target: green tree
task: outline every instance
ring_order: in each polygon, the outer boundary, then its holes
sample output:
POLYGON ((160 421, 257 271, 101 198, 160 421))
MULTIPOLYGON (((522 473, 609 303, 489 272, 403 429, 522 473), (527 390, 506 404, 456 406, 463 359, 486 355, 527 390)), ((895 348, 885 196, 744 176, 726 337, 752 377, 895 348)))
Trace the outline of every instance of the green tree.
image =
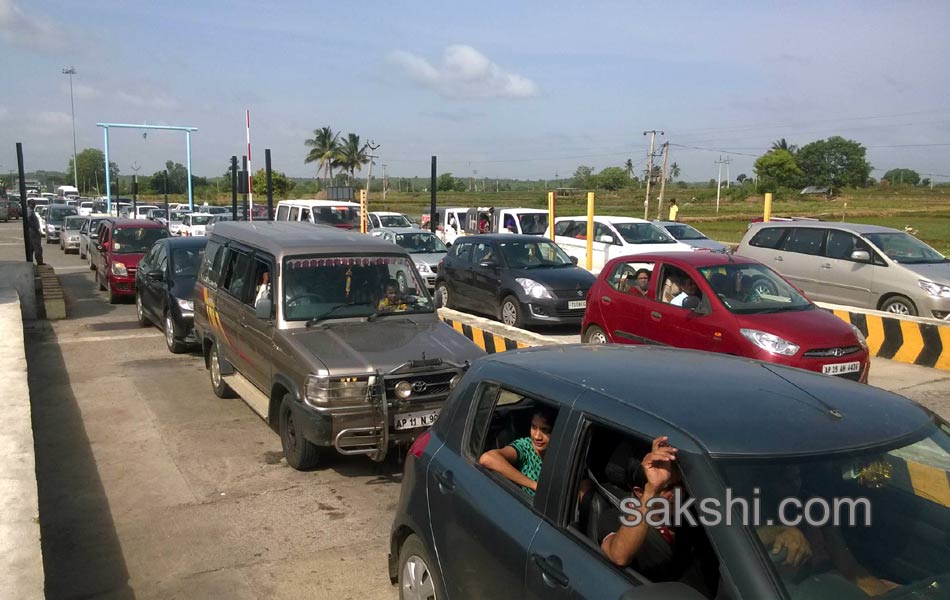
MULTIPOLYGON (((78 180, 84 193, 97 188, 105 191, 105 159, 103 151, 93 148, 88 148, 79 152, 76 157, 78 180)), ((117 180, 119 173, 118 165, 110 161, 110 177, 113 181, 117 180)), ((73 181, 73 159, 69 159, 66 181, 73 181)))
POLYGON ((305 140, 305 144, 310 150, 305 159, 305 163, 309 163, 318 162, 318 177, 322 170, 328 182, 331 181, 333 176, 332 172, 338 161, 340 152, 339 134, 333 132, 331 128, 327 126, 320 129, 315 129, 313 138, 305 140))
POLYGON ((780 139, 772 143, 771 150, 784 150, 788 151, 792 155, 796 154, 798 147, 797 145, 789 145, 785 138, 780 139))
POLYGON ((925 187, 930 186, 931 184, 931 179, 929 178, 925 178, 921 180, 920 184, 925 187))
POLYGON ((803 146, 794 157, 803 174, 801 182, 805 185, 820 186, 829 186, 833 188, 848 187, 861 187, 866 185, 872 168, 866 159, 866 148, 859 143, 836 135, 825 140, 816 141, 803 146))
POLYGON ((754 167, 755 171, 758 176, 760 185, 764 191, 775 191, 780 187, 793 187, 797 185, 802 172, 798 165, 794 156, 787 150, 777 149, 768 152, 756 160, 754 167))
POLYGON ((590 187, 594 168, 582 165, 577 167, 573 175, 573 186, 579 188, 585 188, 590 187))
POLYGON ((592 183, 595 188, 613 191, 629 186, 631 181, 626 170, 620 167, 606 167, 599 173, 591 178, 592 183))
MULTIPOLYGON (((440 175, 437 180, 437 191, 455 191, 456 185, 455 179, 450 171, 449 173, 444 173, 440 175)), ((464 180, 462 183, 464 184, 464 180)))
POLYGON ((907 168, 896 168, 886 172, 882 178, 882 180, 888 181, 891 185, 917 185, 921 179, 919 174, 914 170, 907 168))
MULTIPOLYGON (((296 182, 288 178, 283 172, 272 170, 271 176, 272 182, 273 194, 275 198, 286 198, 291 191, 297 186, 296 182)), ((255 194, 255 202, 258 202, 257 198, 266 198, 267 184, 265 169, 260 169, 253 175, 252 180, 253 189, 255 194)))
POLYGON ((361 144, 360 140, 360 136, 350 132, 340 146, 339 153, 338 166, 349 172, 351 186, 355 179, 355 172, 362 169, 362 166, 368 163, 370 159, 367 152, 368 144, 361 144))
POLYGON ((743 173, 741 173, 736 177, 736 181, 741 185, 748 179, 747 175, 743 173))

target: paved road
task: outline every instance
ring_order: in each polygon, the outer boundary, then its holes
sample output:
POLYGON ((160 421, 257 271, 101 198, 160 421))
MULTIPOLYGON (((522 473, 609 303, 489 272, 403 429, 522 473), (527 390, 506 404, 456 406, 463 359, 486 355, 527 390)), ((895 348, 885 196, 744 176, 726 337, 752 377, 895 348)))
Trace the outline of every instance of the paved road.
MULTIPOLYGON (((27 333, 47 597, 170 598, 396 598, 386 576, 387 538, 402 473, 398 464, 376 464, 361 458, 332 458, 318 471, 300 474, 282 460, 279 438, 240 401, 215 398, 200 356, 169 354, 158 329, 138 327, 132 303, 112 307, 76 255, 63 256, 56 246, 47 246, 47 261, 55 266, 66 290, 68 321, 35 323, 27 333)), ((871 379, 876 385, 897 390, 950 416, 950 374, 875 359, 871 379)), ((0 224, 0 260, 23 259, 19 223, 0 224)))

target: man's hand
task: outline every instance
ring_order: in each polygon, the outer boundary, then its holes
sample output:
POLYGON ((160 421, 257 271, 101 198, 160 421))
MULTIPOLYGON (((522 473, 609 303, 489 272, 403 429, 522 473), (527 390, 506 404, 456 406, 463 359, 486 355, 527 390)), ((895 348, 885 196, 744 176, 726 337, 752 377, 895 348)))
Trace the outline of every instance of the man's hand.
POLYGON ((672 478, 672 462, 675 461, 677 449, 669 445, 667 436, 662 436, 653 440, 652 451, 645 456, 642 462, 647 481, 647 486, 649 494, 656 494, 663 491, 672 478))
POLYGON ((812 556, 812 550, 808 541, 804 535, 799 529, 792 527, 786 527, 776 534, 771 550, 772 555, 780 553, 783 548, 787 550, 787 555, 784 562, 785 565, 798 566, 807 560, 812 556))

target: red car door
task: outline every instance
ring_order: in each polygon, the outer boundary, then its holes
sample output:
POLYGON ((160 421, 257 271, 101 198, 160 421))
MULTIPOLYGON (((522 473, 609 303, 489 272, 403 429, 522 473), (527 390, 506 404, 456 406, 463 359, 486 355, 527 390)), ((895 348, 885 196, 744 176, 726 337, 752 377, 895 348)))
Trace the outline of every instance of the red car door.
POLYGON ((641 344, 655 343, 652 339, 644 335, 642 325, 647 317, 647 310, 650 303, 649 296, 655 290, 655 278, 652 277, 653 263, 642 262, 632 259, 614 263, 606 277, 595 288, 596 295, 592 294, 590 301, 599 303, 605 332, 614 343, 641 344), (637 274, 646 270, 651 276, 647 296, 640 292, 636 285, 637 274))

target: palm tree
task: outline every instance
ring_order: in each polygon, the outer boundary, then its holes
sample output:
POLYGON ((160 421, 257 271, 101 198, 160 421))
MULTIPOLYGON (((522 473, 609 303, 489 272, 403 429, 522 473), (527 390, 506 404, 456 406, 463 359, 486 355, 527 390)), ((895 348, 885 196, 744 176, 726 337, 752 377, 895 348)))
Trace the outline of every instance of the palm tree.
POLYGON ((681 173, 681 169, 675 161, 671 166, 670 171, 670 177, 671 181, 675 180, 679 177, 681 173))
POLYGON ((797 145, 789 145, 784 137, 774 142, 771 147, 771 150, 785 150, 792 154, 796 154, 798 147, 797 145))
POLYGON ((369 163, 369 159, 367 151, 367 144, 360 144, 360 136, 350 132, 340 146, 337 165, 349 171, 350 175, 351 185, 355 177, 355 172, 362 169, 363 165, 369 163))
POLYGON ((323 170, 328 182, 332 180, 333 168, 337 167, 338 163, 340 148, 339 137, 339 133, 334 133, 330 127, 322 127, 324 128, 314 130, 314 138, 305 140, 305 145, 311 148, 305 160, 305 163, 318 162, 318 175, 323 170))

